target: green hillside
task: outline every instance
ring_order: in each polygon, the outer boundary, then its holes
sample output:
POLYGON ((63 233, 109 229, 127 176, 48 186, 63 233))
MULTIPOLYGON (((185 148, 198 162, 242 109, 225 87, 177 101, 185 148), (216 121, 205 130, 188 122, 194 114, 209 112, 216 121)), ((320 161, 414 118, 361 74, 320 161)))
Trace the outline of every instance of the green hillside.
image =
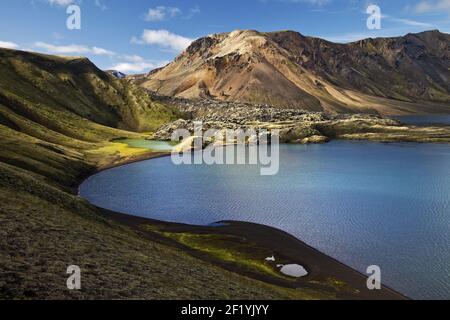
POLYGON ((118 80, 102 72, 86 59, 78 58, 71 59, 0 49, 0 292, 0 299, 134 298, 147 299, 202 298, 302 298, 319 297, 317 292, 309 294, 270 285, 232 273, 190 256, 182 250, 150 239, 134 229, 104 218, 104 213, 76 195, 77 187, 86 176, 101 167, 141 156, 149 157, 145 150, 130 148, 123 144, 113 142, 114 138, 122 137, 137 138, 143 135, 123 129, 139 132, 155 130, 160 125, 179 117, 175 111, 161 104, 155 103, 140 89, 125 81, 118 80), (83 290, 74 292, 66 289, 66 267, 74 263, 83 269, 83 290))
POLYGON ((47 176, 60 183, 72 185, 76 176, 80 175, 81 163, 88 163, 93 166, 106 154, 114 156, 122 152, 132 153, 138 150, 121 150, 123 145, 107 143, 112 139, 118 137, 133 137, 138 135, 127 130, 136 132, 153 131, 165 123, 180 117, 175 110, 161 104, 151 101, 147 94, 135 86, 125 81, 121 81, 101 71, 86 58, 65 58, 4 49, 0 49, 0 129, 2 150, 0 160, 6 163, 47 176))
MULTIPOLYGON (((76 138, 84 137, 85 128, 92 132, 92 127, 85 120, 115 128, 142 132, 155 130, 176 115, 175 111, 152 101, 144 92, 128 82, 119 80, 100 70, 86 58, 71 58, 50 56, 10 50, 0 49, 0 103, 20 116, 23 116, 63 134, 76 138), (79 126, 79 131, 72 127, 79 126)), ((6 125, 10 125, 9 119, 3 107, 1 122, 6 125)))

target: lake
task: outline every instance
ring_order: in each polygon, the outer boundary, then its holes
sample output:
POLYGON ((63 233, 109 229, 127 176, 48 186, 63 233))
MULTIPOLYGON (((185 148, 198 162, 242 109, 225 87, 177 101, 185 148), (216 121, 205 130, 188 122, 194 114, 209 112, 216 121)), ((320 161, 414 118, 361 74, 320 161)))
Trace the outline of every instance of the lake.
POLYGON ((236 220, 253 222, 272 226, 286 231, 321 251, 362 272, 370 265, 378 265, 382 268, 383 283, 412 298, 437 299, 450 299, 450 145, 401 143, 389 144, 362 142, 334 141, 323 145, 280 145, 280 174, 273 176, 260 176, 259 166, 241 166, 173 165, 170 157, 140 162, 102 172, 88 179, 80 188, 80 194, 95 205, 112 210, 139 216, 168 221, 205 225, 224 220, 236 220))
POLYGON ((392 117, 406 124, 416 125, 420 126, 429 125, 450 125, 450 115, 412 115, 408 116, 402 116, 392 117))

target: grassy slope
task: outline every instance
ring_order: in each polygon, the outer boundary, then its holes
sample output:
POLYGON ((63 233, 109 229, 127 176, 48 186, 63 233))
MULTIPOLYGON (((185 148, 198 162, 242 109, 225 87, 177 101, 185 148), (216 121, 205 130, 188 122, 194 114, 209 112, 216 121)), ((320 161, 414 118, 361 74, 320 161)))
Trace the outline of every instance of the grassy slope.
POLYGON ((4 164, 0 164, 0 214, 1 226, 0 263, 1 267, 0 290, 0 298, 130 298, 163 299, 198 298, 312 298, 300 291, 283 289, 268 285, 233 274, 191 257, 179 250, 143 238, 139 233, 115 223, 101 218, 98 211, 81 199, 43 182, 42 177, 4 164), (83 290, 79 292, 69 292, 65 286, 67 265, 78 264, 83 270, 83 290))
POLYGON ((106 75, 85 59, 66 59, 0 49, 0 276, 0 298, 143 298, 152 299, 175 298, 333 298, 334 294, 308 290, 286 289, 237 275, 190 256, 181 249, 152 241, 137 230, 103 218, 99 210, 75 195, 76 187, 86 175, 99 167, 142 155, 142 149, 134 149, 118 143, 108 142, 117 137, 138 137, 138 134, 112 128, 104 125, 138 131, 151 130, 177 116, 173 110, 153 102, 137 88, 106 75), (73 264, 79 265, 83 271, 83 290, 77 293, 66 290, 66 267, 73 264))
POLYGON ((121 129, 137 131, 151 131, 156 129, 177 113, 158 103, 151 101, 147 95, 141 90, 127 82, 118 80, 96 68, 87 58, 65 58, 1 49, 0 54, 0 66, 2 71, 0 75, 0 103, 13 107, 15 112, 28 117, 39 123, 75 138, 79 137, 88 138, 86 128, 91 126, 87 121, 80 123, 76 116, 107 126, 121 129), (72 125, 81 126, 82 132, 75 131, 72 125), (70 130, 66 131, 57 125, 62 126, 68 125, 70 130), (64 115, 63 119, 54 117, 64 115))

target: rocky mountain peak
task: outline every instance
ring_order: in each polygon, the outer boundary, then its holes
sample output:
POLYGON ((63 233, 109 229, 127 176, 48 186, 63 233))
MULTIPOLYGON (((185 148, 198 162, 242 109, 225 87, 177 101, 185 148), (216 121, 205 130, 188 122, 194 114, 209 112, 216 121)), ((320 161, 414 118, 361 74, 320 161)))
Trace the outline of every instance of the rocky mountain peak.
POLYGON ((191 99, 204 98, 225 101, 268 104, 281 108, 300 108, 312 111, 323 111, 332 113, 353 112, 390 114, 441 111, 450 106, 450 36, 435 30, 400 37, 367 39, 345 44, 333 43, 323 39, 305 36, 295 31, 261 32, 254 30, 236 30, 228 33, 214 34, 196 40, 173 63, 148 75, 142 86, 163 95, 191 99))

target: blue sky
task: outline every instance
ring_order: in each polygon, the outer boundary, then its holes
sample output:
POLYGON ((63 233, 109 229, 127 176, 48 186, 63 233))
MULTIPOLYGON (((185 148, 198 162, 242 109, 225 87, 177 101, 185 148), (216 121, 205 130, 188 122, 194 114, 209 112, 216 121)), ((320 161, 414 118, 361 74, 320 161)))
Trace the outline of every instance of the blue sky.
POLYGON ((238 29, 255 29, 261 31, 294 30, 306 35, 315 36, 338 42, 347 42, 369 37, 405 35, 406 33, 434 29, 439 29, 444 32, 450 33, 450 0, 380 0, 376 1, 356 0, 236 0, 219 1, 215 0, 127 0, 1 0, 0 5, 0 46, 46 53, 88 57, 102 69, 115 68, 127 73, 141 73, 162 65, 173 59, 194 39, 212 33, 226 32, 238 29), (369 4, 377 4, 381 9, 383 17, 381 30, 368 30, 366 23, 367 18, 366 9, 369 4), (66 25, 67 16, 66 9, 73 2, 81 7, 81 30, 69 30, 66 25))

